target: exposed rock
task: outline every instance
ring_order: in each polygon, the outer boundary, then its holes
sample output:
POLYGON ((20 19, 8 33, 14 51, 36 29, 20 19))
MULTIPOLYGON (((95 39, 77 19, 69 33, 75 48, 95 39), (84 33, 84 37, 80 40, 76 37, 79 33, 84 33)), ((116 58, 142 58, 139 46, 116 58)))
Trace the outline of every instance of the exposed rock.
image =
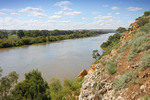
POLYGON ((92 64, 90 67, 90 71, 89 69, 88 74, 90 74, 94 72, 95 72, 95 64, 92 64))
POLYGON ((116 55, 117 51, 116 50, 112 50, 110 54, 110 56, 112 56, 116 55))
POLYGON ((146 92, 145 88, 147 87, 145 85, 141 85, 140 90, 141 88, 141 92, 146 92))
POLYGON ((85 77, 83 76, 87 75, 87 71, 84 69, 79 73, 78 77, 85 77))

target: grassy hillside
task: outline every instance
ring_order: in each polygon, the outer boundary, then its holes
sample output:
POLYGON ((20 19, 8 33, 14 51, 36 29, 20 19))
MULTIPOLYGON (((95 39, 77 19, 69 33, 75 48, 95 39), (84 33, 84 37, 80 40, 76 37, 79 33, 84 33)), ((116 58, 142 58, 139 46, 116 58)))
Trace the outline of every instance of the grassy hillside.
POLYGON ((136 19, 136 21, 129 26, 131 27, 127 30, 123 28, 119 28, 118 31, 123 33, 117 33, 114 35, 109 37, 107 42, 104 42, 101 46, 104 50, 103 54, 96 60, 90 69, 91 70, 95 69, 95 72, 86 76, 82 85, 82 90, 79 97, 79 100, 89 99, 96 100, 102 99, 107 100, 124 100, 122 99, 129 100, 149 100, 150 98, 150 45, 150 12, 145 12, 144 15, 136 19), (88 88, 83 88, 86 87, 88 88))

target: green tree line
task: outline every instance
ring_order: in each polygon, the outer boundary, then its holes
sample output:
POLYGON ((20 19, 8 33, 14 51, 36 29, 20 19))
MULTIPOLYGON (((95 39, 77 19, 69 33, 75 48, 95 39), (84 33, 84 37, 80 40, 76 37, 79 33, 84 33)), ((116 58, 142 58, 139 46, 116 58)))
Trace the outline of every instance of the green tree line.
POLYGON ((0 38, 0 48, 16 47, 19 46, 25 45, 29 45, 38 43, 51 42, 62 40, 69 39, 80 38, 94 36, 96 35, 105 33, 106 32, 98 31, 63 31, 55 30, 51 32, 53 33, 48 33, 52 31, 43 30, 41 31, 36 30, 32 31, 31 30, 31 34, 30 31, 26 31, 24 32, 23 30, 19 30, 17 33, 17 34, 19 38, 15 39, 0 38))

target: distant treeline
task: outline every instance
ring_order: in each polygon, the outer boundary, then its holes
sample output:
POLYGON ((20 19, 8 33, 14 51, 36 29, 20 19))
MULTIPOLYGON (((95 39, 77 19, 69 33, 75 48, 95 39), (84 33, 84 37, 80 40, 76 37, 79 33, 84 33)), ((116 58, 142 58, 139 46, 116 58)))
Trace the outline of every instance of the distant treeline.
POLYGON ((37 43, 52 42, 62 40, 68 39, 81 38, 86 37, 95 36, 99 34, 103 34, 107 32, 103 31, 89 31, 85 30, 79 31, 72 31, 68 30, 70 31, 55 30, 53 31, 43 30, 39 31, 41 30, 26 31, 20 30, 15 33, 15 35, 16 33, 18 38, 10 39, 8 39, 8 37, 10 34, 3 32, 5 31, 0 31, 0 48, 16 47, 19 46, 25 45, 29 45, 37 43))
POLYGON ((115 30, 109 29, 102 29, 100 30, 55 30, 51 31, 47 30, 0 30, 0 39, 5 39, 3 38, 7 39, 9 35, 17 35, 18 33, 18 32, 22 31, 23 32, 22 36, 25 37, 32 37, 45 36, 49 36, 64 35, 69 35, 74 33, 78 34, 78 33, 82 34, 90 32, 99 33, 97 34, 101 33, 100 34, 104 33, 115 32, 115 30))

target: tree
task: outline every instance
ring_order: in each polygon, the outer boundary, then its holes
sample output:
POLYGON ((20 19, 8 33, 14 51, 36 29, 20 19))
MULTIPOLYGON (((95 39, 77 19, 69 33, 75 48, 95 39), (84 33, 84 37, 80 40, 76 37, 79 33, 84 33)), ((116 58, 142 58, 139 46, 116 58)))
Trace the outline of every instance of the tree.
POLYGON ((47 89, 47 94, 50 98, 51 97, 52 100, 62 100, 63 95, 62 92, 62 88, 61 83, 59 79, 52 78, 49 85, 49 89, 47 89))
POLYGON ((92 54, 94 59, 97 59, 100 55, 98 52, 98 50, 93 50, 93 54, 92 54))
POLYGON ((46 90, 48 87, 48 85, 46 81, 45 82, 41 75, 41 73, 37 70, 33 70, 33 71, 26 74, 25 75, 25 80, 22 82, 21 82, 15 86, 15 88, 12 93, 12 97, 15 98, 17 98, 21 100, 22 99, 43 100, 49 100, 49 98, 47 98, 46 94, 46 90))
POLYGON ((116 30, 116 31, 120 33, 127 31, 126 30, 126 28, 120 27, 116 30))
POLYGON ((4 39, 4 38, 8 39, 8 33, 4 32, 5 31, 0 31, 0 39, 4 39))
POLYGON ((19 30, 17 33, 18 37, 20 38, 24 37, 24 33, 23 30, 19 30))
POLYGON ((8 74, 10 75, 3 77, 1 77, 1 72, 2 72, 1 67, 0 69, 0 75, 1 79, 0 77, 0 100, 5 100, 9 99, 9 94, 10 94, 12 89, 17 82, 19 76, 15 71, 8 74))

